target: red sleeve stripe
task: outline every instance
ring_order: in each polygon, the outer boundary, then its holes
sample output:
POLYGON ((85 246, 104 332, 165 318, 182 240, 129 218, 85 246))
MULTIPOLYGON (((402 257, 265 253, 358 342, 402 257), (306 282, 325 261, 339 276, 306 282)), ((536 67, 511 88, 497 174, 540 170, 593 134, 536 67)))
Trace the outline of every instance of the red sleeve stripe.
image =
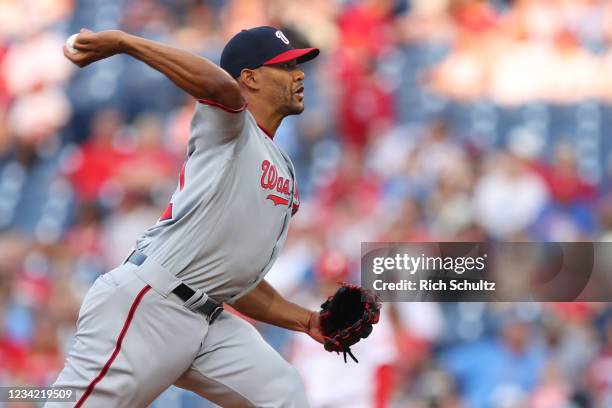
POLYGON ((247 107, 247 103, 243 99, 243 106, 237 109, 234 109, 226 106, 218 102, 212 100, 204 99, 198 99, 198 102, 212 106, 214 106, 231 113, 238 113, 244 111, 247 107))
POLYGON ((85 392, 77 402, 74 408, 80 408, 91 394, 96 386, 103 378, 107 373, 120 351, 121 349, 122 343, 132 321, 137 308, 143 297, 152 288, 147 284, 137 295, 131 306, 126 319, 117 340, 113 353, 100 372, 92 381, 87 388, 85 392))
POLYGON ((186 162, 184 162, 180 172, 179 179, 179 187, 180 191, 182 191, 184 187, 185 181, 185 174, 186 162))
POLYGON ((164 221, 170 219, 172 219, 173 215, 173 204, 171 203, 169 203, 160 218, 160 221, 164 221))

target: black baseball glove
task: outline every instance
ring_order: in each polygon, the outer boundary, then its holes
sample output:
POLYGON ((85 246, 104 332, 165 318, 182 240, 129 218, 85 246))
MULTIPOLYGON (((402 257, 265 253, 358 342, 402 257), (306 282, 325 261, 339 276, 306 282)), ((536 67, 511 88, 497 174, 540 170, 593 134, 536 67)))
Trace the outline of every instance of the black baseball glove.
POLYGON ((359 286, 344 283, 333 296, 329 297, 321 306, 322 310, 319 315, 321 331, 325 339, 324 346, 328 352, 343 352, 345 364, 347 360, 347 354, 357 363, 359 362, 352 353, 350 347, 371 334, 374 325, 379 321, 381 304, 377 296, 370 291, 359 286))

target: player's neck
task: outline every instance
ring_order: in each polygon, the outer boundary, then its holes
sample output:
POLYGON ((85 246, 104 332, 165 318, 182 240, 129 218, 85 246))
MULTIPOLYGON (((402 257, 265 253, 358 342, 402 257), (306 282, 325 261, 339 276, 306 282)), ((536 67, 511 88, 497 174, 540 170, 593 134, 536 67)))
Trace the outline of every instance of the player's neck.
POLYGON ((248 103, 248 108, 259 126, 272 140, 276 132, 282 121, 283 116, 273 109, 270 105, 262 103, 248 103))

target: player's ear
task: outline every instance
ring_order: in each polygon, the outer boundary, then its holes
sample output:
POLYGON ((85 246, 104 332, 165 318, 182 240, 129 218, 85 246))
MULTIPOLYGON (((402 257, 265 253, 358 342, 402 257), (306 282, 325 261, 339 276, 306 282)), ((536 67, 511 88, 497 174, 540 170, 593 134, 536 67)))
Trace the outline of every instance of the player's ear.
POLYGON ((257 70, 246 69, 245 67, 240 74, 239 81, 248 88, 255 90, 257 90, 261 87, 259 73, 257 70))

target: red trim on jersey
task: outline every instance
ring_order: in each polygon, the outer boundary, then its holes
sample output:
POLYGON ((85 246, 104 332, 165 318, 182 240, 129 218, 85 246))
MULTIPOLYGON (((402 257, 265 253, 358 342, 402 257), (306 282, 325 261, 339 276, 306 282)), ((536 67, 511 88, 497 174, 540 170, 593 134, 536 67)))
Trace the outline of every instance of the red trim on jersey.
POLYGON ((171 202, 166 208, 160 218, 160 221, 164 221, 172 218, 173 205, 171 202))
POLYGON ((316 48, 305 48, 301 49, 292 49, 284 52, 266 61, 263 65, 268 65, 285 62, 290 61, 294 59, 297 59, 308 54, 312 53, 318 49, 316 48))
POLYGON ((266 198, 266 199, 270 199, 276 205, 286 205, 290 202, 286 199, 272 194, 269 194, 266 198))
POLYGON ((297 187, 297 181, 295 184, 295 190, 294 199, 292 207, 292 216, 296 214, 297 213, 299 209, 300 203, 299 195, 297 187))
POLYGON ((85 392, 78 401, 74 407, 75 408, 81 407, 93 391, 95 387, 103 378, 107 373, 120 351, 121 349, 122 343, 131 323, 137 308, 145 294, 152 288, 147 284, 137 295, 131 306, 126 319, 117 340, 113 353, 100 372, 92 381, 87 388, 85 392))
POLYGON ((257 122, 258 127, 271 139, 275 138, 274 137, 274 135, 267 130, 258 123, 257 122))
POLYGON ((247 107, 247 103, 243 99, 243 106, 237 109, 234 109, 226 106, 218 102, 212 100, 204 99, 197 99, 198 102, 209 105, 217 107, 225 111, 232 113, 238 113, 244 111, 247 107))
POLYGON ((180 191, 182 191, 184 187, 185 181, 185 172, 186 162, 184 162, 181 169, 179 176, 179 187, 180 191))

